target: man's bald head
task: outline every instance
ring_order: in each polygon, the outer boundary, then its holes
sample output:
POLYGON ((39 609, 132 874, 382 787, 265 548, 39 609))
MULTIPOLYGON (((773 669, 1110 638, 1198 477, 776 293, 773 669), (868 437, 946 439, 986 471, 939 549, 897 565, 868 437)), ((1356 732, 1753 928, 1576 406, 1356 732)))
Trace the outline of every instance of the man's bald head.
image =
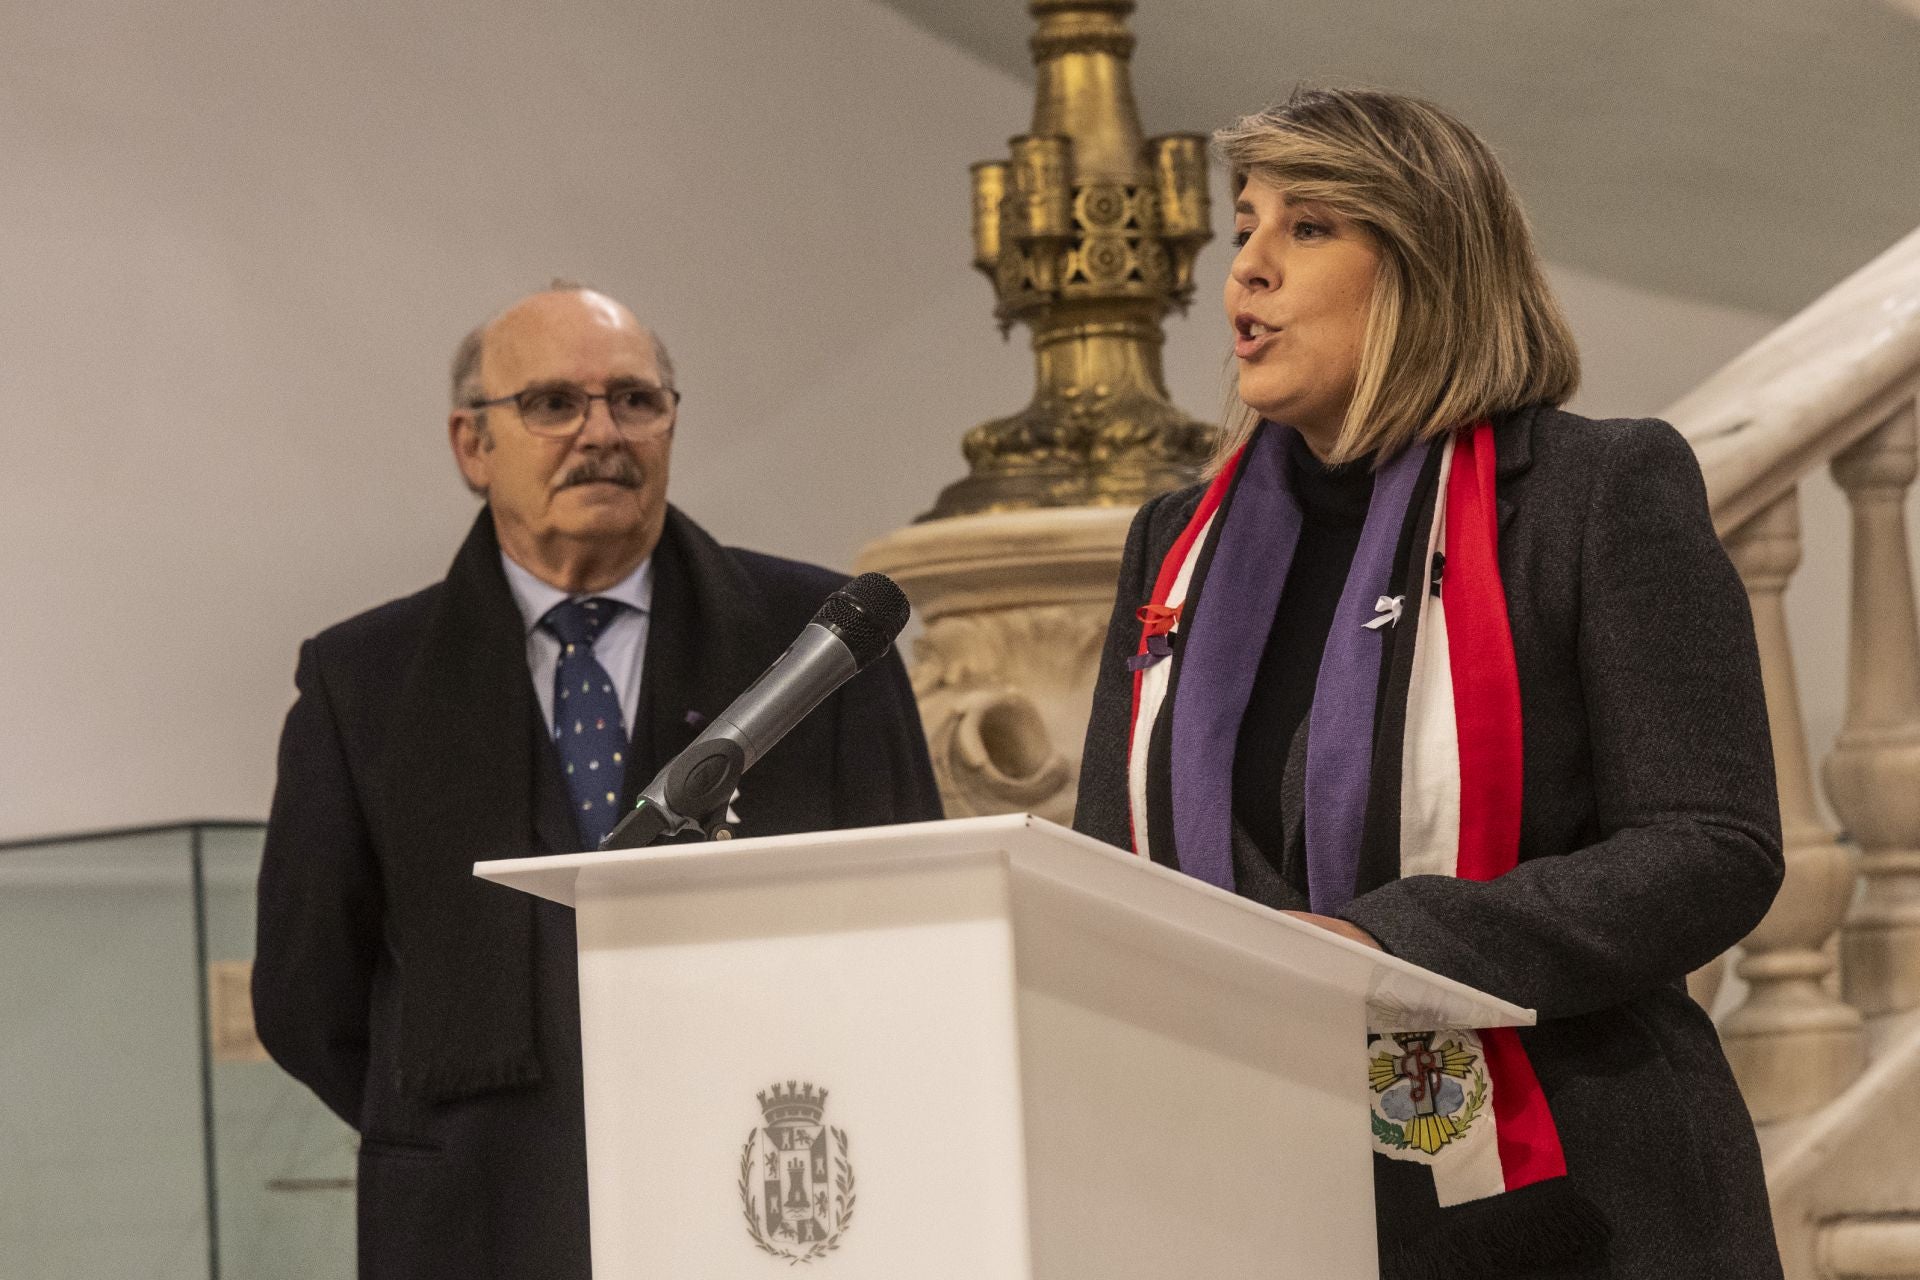
POLYGON ((638 567, 660 539, 667 510, 666 492, 677 403, 657 340, 624 305, 594 290, 573 287, 545 290, 517 301, 475 331, 455 367, 455 404, 448 418, 449 441, 463 480, 485 499, 504 554, 543 580, 570 592, 600 589, 638 567), (499 422, 489 424, 488 401, 499 405, 499 422))
POLYGON ((640 325, 633 312, 622 303, 587 285, 564 279, 554 279, 546 289, 522 298, 475 327, 464 336, 456 349, 451 367, 451 405, 455 409, 471 407, 485 397, 482 379, 482 367, 488 338, 502 322, 516 316, 522 319, 536 318, 547 309, 555 295, 588 295, 597 309, 604 309, 609 319, 641 329, 650 341, 663 385, 670 388, 676 385, 674 369, 668 351, 657 333, 640 325))

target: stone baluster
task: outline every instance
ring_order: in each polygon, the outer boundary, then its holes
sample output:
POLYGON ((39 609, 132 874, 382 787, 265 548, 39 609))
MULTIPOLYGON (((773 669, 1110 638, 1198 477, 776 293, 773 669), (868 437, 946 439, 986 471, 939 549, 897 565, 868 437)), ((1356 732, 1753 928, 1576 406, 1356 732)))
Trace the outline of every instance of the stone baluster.
POLYGON ((1755 1121, 1763 1123, 1809 1112, 1838 1094, 1861 1071, 1864 1049, 1861 1014, 1836 998, 1826 986, 1835 964, 1825 948, 1845 916, 1855 886, 1850 855, 1818 819, 1782 597, 1801 556, 1797 489, 1775 500, 1727 538, 1728 549, 1749 593, 1760 652, 1778 784, 1786 864, 1785 880, 1771 911, 1747 939, 1737 972, 1749 985, 1745 1002, 1721 1024, 1722 1040, 1755 1121))
POLYGON ((1917 617, 1904 504, 1916 474, 1916 410, 1911 401, 1886 422, 1835 458, 1831 470, 1851 502, 1853 551, 1847 711, 1844 727, 1824 769, 1828 798, 1863 855, 1859 868, 1865 890, 1841 934, 1842 993, 1867 1017, 1920 1006, 1920 621, 1917 617))

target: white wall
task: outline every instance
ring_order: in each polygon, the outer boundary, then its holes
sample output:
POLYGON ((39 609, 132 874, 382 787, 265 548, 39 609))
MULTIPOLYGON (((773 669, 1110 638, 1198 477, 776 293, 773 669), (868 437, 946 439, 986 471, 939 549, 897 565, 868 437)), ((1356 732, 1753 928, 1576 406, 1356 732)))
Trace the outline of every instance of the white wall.
POLYGON ((0 836, 181 816, 263 814, 297 641, 334 620, 439 577, 473 513, 443 446, 444 365, 461 331, 555 272, 596 281, 655 321, 673 347, 687 394, 673 496, 723 536, 843 564, 856 544, 912 516, 958 468, 958 432, 1000 406, 1023 372, 984 314, 987 285, 969 272, 967 164, 1019 129, 1027 93, 874 4, 596 3, 444 5, 13 0, 0 44, 0 407, 8 461, 0 471, 0 836))
MULTIPOLYGON (((540 7, 342 4, 14 0, 0 57, 0 327, 0 427, 8 446, 0 494, 0 837, 126 822, 264 814, 297 642, 332 621, 438 578, 474 511, 443 451, 444 363, 461 331, 554 273, 597 281, 657 325, 671 344, 687 394, 672 486, 675 500, 725 539, 845 566, 861 543, 913 517, 960 468, 957 439, 968 426, 1023 404, 1031 381, 1024 340, 998 341, 986 282, 967 270, 967 163, 998 154, 1031 112, 1028 87, 972 61, 870 0, 809 4, 563 1, 540 7)), ((1588 356, 1587 412, 1652 413, 1767 328, 1767 318, 1668 299, 1561 270, 1555 274, 1588 356)), ((1194 320, 1172 326, 1167 364, 1176 399, 1201 417, 1218 410, 1223 352, 1206 286, 1194 320)), ((1217 242, 1199 268, 1216 281, 1226 256, 1217 242)))

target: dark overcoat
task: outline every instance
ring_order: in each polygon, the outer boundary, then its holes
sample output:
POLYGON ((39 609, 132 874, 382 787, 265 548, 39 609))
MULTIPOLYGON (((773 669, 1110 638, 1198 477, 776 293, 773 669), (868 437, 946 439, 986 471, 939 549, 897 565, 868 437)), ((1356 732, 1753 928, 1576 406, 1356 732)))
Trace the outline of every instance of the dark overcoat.
MULTIPOLYGON (((325 630, 302 646, 261 870, 254 998, 259 1035, 275 1059, 361 1134, 358 1185, 360 1275, 368 1280, 582 1280, 589 1275, 588 1211, 572 911, 471 877, 474 861, 578 849, 560 762, 540 716, 526 660, 523 623, 504 576, 491 517, 483 511, 444 582, 325 630)), ((723 547, 672 508, 654 560, 654 598, 623 803, 781 653, 842 578, 822 568, 723 547)), ((735 807, 745 836, 938 819, 941 811, 911 690, 895 654, 853 678, 744 777, 735 807)))
MULTIPOLYGON (((1594 421, 1542 407, 1504 416, 1495 423, 1499 552, 1523 704, 1524 773, 1519 866, 1491 882, 1414 875, 1371 887, 1340 912, 1397 956, 1539 1012, 1538 1026, 1520 1032, 1561 1134, 1571 1179, 1607 1216, 1613 1231, 1606 1264, 1566 1276, 1756 1280, 1780 1275, 1755 1132, 1707 1014, 1686 995, 1685 976, 1738 942, 1764 916, 1783 875, 1778 813, 1759 663, 1746 595, 1711 526, 1703 483, 1690 445, 1660 421, 1594 421)), ((1085 749, 1076 827, 1122 848, 1130 845, 1125 777, 1132 681, 1125 665, 1141 634, 1133 611, 1148 600, 1160 562, 1199 504, 1199 487, 1166 495, 1143 506, 1130 531, 1085 749)), ((1394 805, 1398 782, 1376 773, 1369 809, 1394 805)))

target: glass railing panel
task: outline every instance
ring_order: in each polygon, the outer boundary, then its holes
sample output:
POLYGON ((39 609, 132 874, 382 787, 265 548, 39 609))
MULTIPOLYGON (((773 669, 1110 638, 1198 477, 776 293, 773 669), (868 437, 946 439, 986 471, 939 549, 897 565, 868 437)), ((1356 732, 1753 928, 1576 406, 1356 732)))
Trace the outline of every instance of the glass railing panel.
POLYGON ((254 1038, 246 987, 253 949, 254 895, 261 837, 258 825, 219 824, 0 846, 0 1135, 0 1280, 293 1280, 346 1280, 354 1274, 352 1131, 267 1059, 254 1038))
POLYGON ((200 1280, 209 1274, 197 967, 189 835, 179 830, 0 851, 0 1099, 0 1274, 46 1280, 200 1280))
POLYGON ((201 838, 208 975, 214 1180, 220 1274, 250 1280, 352 1280, 355 1268, 354 1204, 355 1134, 306 1089, 270 1062, 253 1036, 247 985, 254 948, 255 896, 262 832, 256 829, 206 831, 201 838))

